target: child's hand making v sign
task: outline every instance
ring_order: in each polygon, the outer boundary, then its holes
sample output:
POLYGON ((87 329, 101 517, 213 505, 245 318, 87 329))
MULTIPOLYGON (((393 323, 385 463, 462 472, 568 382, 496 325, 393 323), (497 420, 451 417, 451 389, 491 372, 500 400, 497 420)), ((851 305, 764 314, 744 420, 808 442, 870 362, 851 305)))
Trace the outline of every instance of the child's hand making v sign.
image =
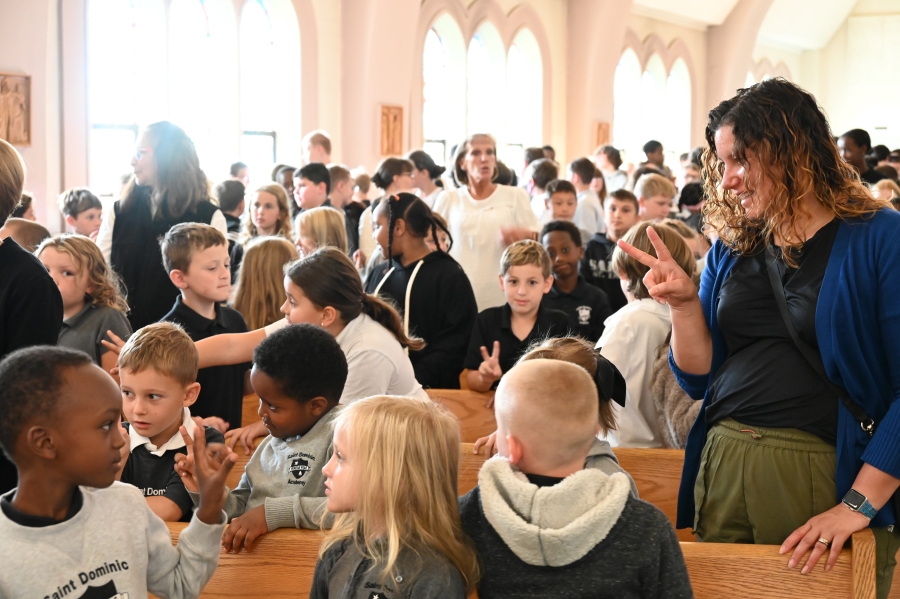
POLYGON ((490 389, 494 382, 498 380, 502 377, 503 373, 499 363, 500 355, 500 345, 499 341, 494 341, 492 352, 489 354, 486 347, 482 346, 480 349, 483 360, 477 371, 481 378, 482 385, 486 390, 490 389))
MULTIPOLYGON (((237 455, 225 445, 217 443, 207 446, 205 436, 201 433, 193 441, 183 426, 179 429, 186 444, 188 455, 176 454, 176 471, 182 478, 187 489, 200 495, 197 517, 202 521, 209 524, 221 524, 225 497, 225 480, 237 460, 237 455)), ((194 418, 198 431, 203 431, 201 418, 194 418)))
MULTIPOLYGON (((225 532, 222 541, 223 547, 229 552, 239 553, 243 547, 249 552, 256 539, 269 532, 264 504, 253 508, 249 509, 240 516, 233 518, 225 532)), ((194 442, 188 435, 186 429, 182 426, 180 431, 186 445, 187 455, 177 453, 175 468, 189 492, 200 493, 202 506, 202 493, 198 488, 199 483, 197 479, 196 451, 193 447, 194 442)), ((230 456, 234 456, 235 461, 237 455, 226 446, 223 446, 230 456)), ((225 491, 224 486, 221 493, 224 502, 225 491)))

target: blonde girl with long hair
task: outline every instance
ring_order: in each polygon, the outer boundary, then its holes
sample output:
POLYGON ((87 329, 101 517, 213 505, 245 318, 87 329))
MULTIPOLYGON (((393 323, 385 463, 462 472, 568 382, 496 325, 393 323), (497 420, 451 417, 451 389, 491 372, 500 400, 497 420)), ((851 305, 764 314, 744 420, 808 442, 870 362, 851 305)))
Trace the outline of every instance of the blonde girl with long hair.
POLYGON ((264 327, 279 320, 283 317, 278 307, 284 295, 284 266, 298 259, 298 254, 294 245, 282 237, 263 237, 251 241, 244 249, 243 259, 237 275, 237 282, 233 291, 231 303, 232 307, 243 315, 248 327, 252 330, 264 327))
POLYGON ((282 186, 276 183, 272 183, 258 187, 252 195, 247 207, 247 212, 244 223, 244 229, 238 243, 243 244, 259 236, 279 236, 292 241, 290 210, 287 194, 282 186))
POLYGON ((117 355, 102 345, 101 341, 110 330, 122 339, 127 339, 133 331, 126 317, 128 306, 122 293, 120 282, 114 271, 108 267, 98 246, 90 238, 77 234, 61 234, 44 240, 36 250, 35 255, 44 264, 58 288, 63 301, 63 321, 58 340, 60 346, 81 350, 88 354, 94 362, 108 372, 116 365, 117 355))
POLYGON ((348 250, 348 243, 343 212, 331 207, 321 206, 302 212, 297 219, 297 246, 302 257, 309 255, 318 248, 328 246, 337 248, 346 254, 348 250))
POLYGON ((338 515, 332 529, 321 546, 310 595, 311 599, 341 596, 355 597, 372 590, 376 595, 397 598, 465 598, 473 589, 478 576, 477 559, 469 540, 462 531, 457 504, 460 451, 460 434, 458 420, 443 407, 430 401, 402 397, 374 396, 345 407, 335 422, 334 453, 324 469, 328 511, 338 515))

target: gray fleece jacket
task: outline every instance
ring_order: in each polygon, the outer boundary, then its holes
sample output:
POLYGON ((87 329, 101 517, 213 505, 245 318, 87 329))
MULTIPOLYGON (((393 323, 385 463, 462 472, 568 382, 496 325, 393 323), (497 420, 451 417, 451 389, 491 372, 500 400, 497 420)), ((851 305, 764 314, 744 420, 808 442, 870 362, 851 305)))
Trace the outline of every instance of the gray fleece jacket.
POLYGON ((111 487, 100 489, 81 487, 83 502, 79 511, 68 520, 48 526, 30 527, 17 524, 0 512, 0 598, 40 597, 58 599, 65 597, 103 599, 147 597, 148 592, 171 599, 196 598, 217 568, 225 517, 222 513, 222 525, 208 525, 193 517, 174 548, 167 525, 150 510, 141 492, 131 485, 115 482, 111 487))
POLYGON ((631 476, 620 466, 616 457, 608 441, 599 439, 595 439, 586 459, 585 464, 585 468, 596 469, 610 476, 617 473, 621 473, 625 475, 630 485, 631 493, 635 498, 639 498, 638 490, 631 476))
MULTIPOLYGON (((304 435, 280 440, 270 435, 264 439, 256 449, 247 464, 237 488, 229 491, 224 508, 230 520, 257 506, 265 505, 266 519, 269 531, 286 527, 320 529, 320 518, 325 517, 325 526, 330 527, 333 521, 333 515, 326 511, 325 480, 322 469, 332 456, 334 423, 341 406, 337 406, 328 412, 304 435)), ((196 505, 200 495, 190 493, 196 505)))
POLYGON ((395 569, 395 578, 382 579, 380 570, 372 567, 374 563, 362 555, 352 539, 346 539, 331 546, 317 563, 309 599, 466 599, 466 586, 460 573, 446 557, 430 552, 417 553, 407 548, 401 550, 395 569))
POLYGON ((552 486, 538 486, 499 455, 486 462, 479 473, 479 486, 459 499, 462 528, 473 541, 482 565, 482 577, 478 585, 479 599, 517 598, 597 599, 601 598, 634 599, 689 598, 693 596, 686 568, 675 533, 664 514, 653 506, 632 497, 627 477, 619 472, 609 476, 597 469, 580 470, 552 486))

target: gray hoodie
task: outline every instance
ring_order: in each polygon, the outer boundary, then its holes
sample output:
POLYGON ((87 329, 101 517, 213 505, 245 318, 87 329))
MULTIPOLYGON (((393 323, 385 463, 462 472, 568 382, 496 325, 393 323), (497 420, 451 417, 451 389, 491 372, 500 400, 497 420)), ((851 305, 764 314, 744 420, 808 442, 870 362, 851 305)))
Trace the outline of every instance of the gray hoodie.
POLYGON ((478 592, 480 599, 540 597, 583 599, 606 597, 626 598, 693 597, 687 572, 675 533, 667 519, 657 508, 633 497, 627 476, 619 472, 609 475, 596 468, 580 470, 552 486, 537 486, 502 456, 486 461, 479 475, 479 486, 460 499, 460 513, 463 529, 474 542, 483 570, 478 592))
POLYGON ((166 524, 151 511, 140 491, 131 485, 115 482, 111 487, 100 489, 80 487, 83 499, 82 507, 72 518, 53 525, 40 527, 21 526, 0 513, 0 598, 42 597, 51 598, 74 597, 132 598, 147 597, 148 592, 172 599, 195 598, 214 573, 218 562, 225 515, 221 525, 209 525, 199 521, 195 515, 180 537, 177 547, 173 547, 172 539, 166 524))
MULTIPOLYGON (((325 480, 322 469, 332 456, 334 423, 341 406, 336 406, 328 412, 304 435, 283 439, 276 438, 270 435, 264 439, 256 449, 247 464, 238 486, 228 493, 224 509, 230 520, 257 506, 265 505, 266 519, 269 531, 286 527, 316 529, 320 527, 319 519, 324 515, 326 528, 333 522, 333 515, 326 511, 325 480)), ((196 506, 200 495, 190 493, 196 506)))
POLYGON ((597 469, 610 476, 617 473, 621 473, 625 475, 630 485, 632 495, 636 498, 639 498, 638 490, 631 476, 620 466, 616 457, 608 441, 600 439, 595 439, 586 459, 584 468, 597 469))

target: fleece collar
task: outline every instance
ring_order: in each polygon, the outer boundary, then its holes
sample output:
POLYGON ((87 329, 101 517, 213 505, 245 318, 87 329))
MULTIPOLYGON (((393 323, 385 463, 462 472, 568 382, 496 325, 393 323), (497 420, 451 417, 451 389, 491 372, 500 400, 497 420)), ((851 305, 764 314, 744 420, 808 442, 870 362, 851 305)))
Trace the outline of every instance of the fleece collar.
POLYGON ((582 470, 567 477, 560 483, 551 487, 539 487, 530 483, 522 472, 511 465, 507 459, 497 456, 485 462, 479 474, 480 495, 485 516, 509 548, 522 560, 530 565, 539 566, 561 567, 579 560, 604 539, 620 517, 630 493, 630 485, 626 476, 620 473, 609 475, 595 469, 582 470))

